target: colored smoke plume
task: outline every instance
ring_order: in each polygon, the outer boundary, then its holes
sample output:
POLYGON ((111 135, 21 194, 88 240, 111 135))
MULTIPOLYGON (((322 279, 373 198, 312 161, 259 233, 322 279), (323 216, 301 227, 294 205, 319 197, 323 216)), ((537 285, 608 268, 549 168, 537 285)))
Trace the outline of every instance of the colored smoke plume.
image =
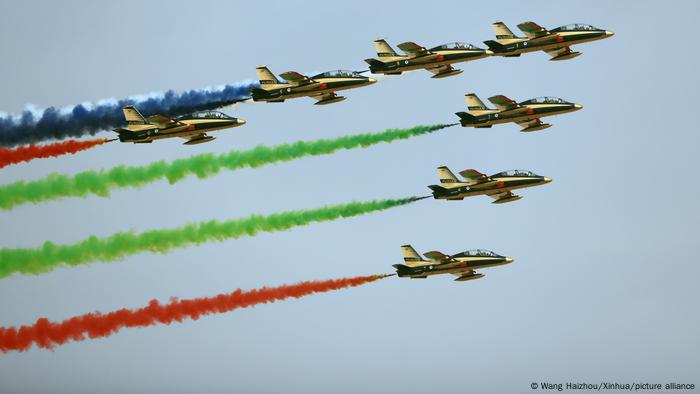
POLYGON ((35 159, 42 158, 56 157, 67 154, 74 154, 111 141, 110 139, 94 139, 96 140, 78 141, 73 140, 45 145, 30 145, 12 149, 0 147, 0 168, 13 164, 30 161, 35 159))
POLYGON ((49 241, 37 248, 0 248, 0 279, 15 273, 39 274, 53 270, 62 265, 75 266, 95 261, 109 261, 120 260, 127 256, 144 252, 157 252, 164 253, 174 248, 180 248, 212 241, 218 241, 256 235, 261 232, 271 232, 284 230, 317 222, 330 221, 384 210, 394 207, 405 205, 426 197, 412 197, 401 199, 389 199, 347 203, 306 210, 289 211, 267 215, 253 215, 243 218, 224 221, 214 220, 192 224, 172 229, 149 230, 138 234, 131 232, 120 232, 104 238, 93 236, 73 244, 57 245, 49 241))
POLYGON ((402 129, 390 129, 380 132, 344 136, 336 138, 310 141, 302 141, 270 147, 260 146, 244 151, 232 151, 218 155, 209 153, 201 154, 169 162, 157 161, 145 166, 118 166, 108 170, 86 171, 72 176, 56 173, 35 181, 20 181, 0 186, 0 208, 7 210, 25 203, 39 203, 65 197, 84 197, 91 195, 108 196, 111 189, 129 187, 139 187, 165 178, 172 184, 181 180, 190 175, 194 175, 201 179, 214 175, 223 169, 234 170, 246 167, 254 168, 269 164, 287 161, 303 157, 330 154, 342 149, 365 148, 376 144, 411 138, 452 126, 439 124, 402 129))
POLYGON ((171 90, 164 93, 151 94, 147 97, 105 101, 94 104, 80 104, 70 108, 60 108, 50 107, 40 111, 25 110, 19 115, 0 114, 0 146, 9 147, 55 139, 74 138, 94 134, 100 131, 115 128, 125 123, 122 108, 127 105, 135 105, 144 116, 160 114, 172 117, 197 111, 224 107, 249 98, 249 88, 258 87, 258 82, 243 82, 212 89, 199 89, 176 93, 171 90))
POLYGON ((52 349, 56 346, 62 345, 70 341, 80 341, 111 336, 123 328, 152 326, 158 324, 169 324, 187 319, 196 320, 203 316, 218 313, 224 313, 265 303, 270 303, 291 298, 299 298, 314 294, 363 285, 387 277, 387 275, 373 275, 318 281, 309 281, 275 287, 267 287, 244 291, 239 289, 232 292, 215 296, 185 300, 172 299, 168 304, 162 304, 154 299, 149 302, 148 306, 137 309, 122 309, 108 313, 94 312, 78 316, 59 322, 52 322, 45 318, 39 318, 34 325, 17 327, 0 327, 0 351, 27 351, 33 344, 40 348, 52 349))

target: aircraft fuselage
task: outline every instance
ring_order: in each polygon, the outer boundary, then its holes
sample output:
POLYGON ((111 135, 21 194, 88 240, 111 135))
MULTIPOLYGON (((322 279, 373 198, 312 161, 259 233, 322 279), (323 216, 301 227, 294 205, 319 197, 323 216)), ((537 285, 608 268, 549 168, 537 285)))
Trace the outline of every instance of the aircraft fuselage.
POLYGON ((370 66, 370 71, 375 74, 400 74, 401 72, 422 69, 434 68, 472 60, 475 60, 490 56, 490 53, 483 50, 470 50, 456 49, 454 50, 440 50, 428 55, 415 57, 403 56, 395 56, 380 58, 380 62, 385 63, 381 66, 370 66))
MULTIPOLYGON (((403 264, 397 264, 393 266, 397 269, 397 275, 400 277, 423 278, 433 275, 448 274, 455 274, 459 275, 468 271, 483 268, 493 267, 511 263, 513 260, 506 257, 499 257, 475 256, 473 257, 468 257, 454 258, 458 261, 449 263, 442 263, 435 261, 423 261, 410 267, 403 264)), ((477 278, 484 275, 477 274, 477 278)))
POLYGON ((244 120, 238 118, 220 119, 212 119, 200 118, 188 119, 186 117, 178 119, 183 125, 177 125, 173 127, 160 128, 156 125, 151 124, 140 127, 135 130, 129 130, 121 129, 119 136, 120 142, 148 143, 160 139, 179 137, 183 138, 187 138, 208 132, 239 126, 245 124, 244 120))
POLYGON ((338 91, 351 89, 372 84, 377 81, 370 78, 357 78, 343 77, 341 78, 323 78, 315 79, 315 83, 300 85, 288 84, 290 83, 264 85, 262 86, 266 93, 265 95, 260 95, 253 92, 253 101, 259 101, 278 102, 283 100, 302 97, 317 96, 332 93, 338 91))
POLYGON ((516 56, 523 53, 538 51, 542 51, 604 39, 610 37, 613 33, 603 30, 595 30, 591 31, 568 31, 553 33, 549 35, 532 39, 524 38, 499 39, 497 42, 504 46, 501 48, 491 48, 496 56, 516 56))
POLYGON ((538 176, 534 177, 518 176, 513 177, 499 177, 495 178, 491 181, 485 183, 468 185, 470 184, 457 182, 452 184, 448 183, 444 183, 439 186, 447 190, 447 192, 440 192, 434 191, 433 195, 435 199, 460 199, 480 195, 489 195, 512 190, 538 186, 551 182, 550 178, 538 176))
POLYGON ((489 127, 496 124, 515 122, 525 122, 544 117, 562 114, 579 110, 583 107, 579 104, 567 103, 560 104, 531 104, 525 105, 521 108, 517 108, 510 110, 502 110, 490 109, 468 112, 476 119, 461 119, 460 123, 464 127, 489 127))

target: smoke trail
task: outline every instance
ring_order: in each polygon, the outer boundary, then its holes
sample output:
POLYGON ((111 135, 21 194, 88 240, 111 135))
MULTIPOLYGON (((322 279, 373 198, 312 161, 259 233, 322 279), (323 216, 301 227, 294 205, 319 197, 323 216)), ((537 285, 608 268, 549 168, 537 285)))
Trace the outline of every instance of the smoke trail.
POLYGON ((73 154, 112 141, 109 139, 96 139, 94 140, 81 141, 71 140, 63 142, 44 145, 34 145, 24 146, 13 149, 4 148, 0 147, 0 168, 13 164, 30 161, 34 159, 54 157, 67 154, 73 154))
POLYGON ((99 131, 116 127, 125 123, 121 107, 135 104, 144 115, 163 114, 170 116, 180 115, 196 111, 223 107, 248 98, 249 88, 258 86, 258 82, 244 82, 224 86, 220 88, 193 90, 177 93, 171 90, 145 98, 134 98, 124 99, 114 102, 82 105, 80 104, 68 109, 51 107, 47 108, 38 114, 30 110, 25 110, 19 116, 8 115, 0 116, 0 146, 13 146, 38 142, 53 139, 61 139, 69 137, 80 137, 88 134, 93 135, 99 131))
POLYGON ((214 220, 192 224, 172 229, 149 230, 139 234, 128 232, 117 233, 105 238, 90 237, 82 241, 72 244, 57 245, 48 241, 38 248, 0 248, 0 278, 7 277, 13 273, 38 274, 50 271, 62 265, 76 266, 95 261, 109 261, 118 260, 130 255, 147 251, 164 253, 172 249, 209 242, 255 235, 261 232, 279 231, 316 222, 330 221, 380 211, 414 202, 426 197, 409 197, 411 198, 376 200, 361 202, 353 202, 307 210, 288 211, 265 216, 253 215, 244 218, 225 221, 214 220))
POLYGON ((172 299, 168 304, 160 304, 155 298, 149 302, 148 306, 131 310, 126 308, 104 314, 99 311, 78 316, 59 322, 52 322, 45 318, 39 318, 32 326, 10 327, 0 327, 0 350, 4 352, 15 351, 26 351, 33 344, 40 348, 52 349, 58 345, 62 345, 71 340, 80 341, 111 336, 123 328, 142 327, 180 322, 187 318, 197 320, 202 316, 218 313, 223 313, 264 303, 271 303, 289 298, 299 298, 314 294, 363 285, 387 277, 388 275, 365 276, 317 281, 306 281, 291 285, 284 285, 270 288, 266 287, 245 291, 238 289, 230 293, 226 293, 215 296, 184 300, 172 299))
POLYGON ((165 178, 172 184, 192 174, 200 178, 205 178, 216 174, 223 169, 234 170, 244 167, 256 168, 268 164, 296 159, 302 157, 329 154, 342 149, 365 148, 379 143, 405 139, 442 129, 453 125, 431 125, 402 129, 389 129, 382 132, 353 135, 330 139, 323 139, 312 141, 302 141, 270 147, 261 146, 245 151, 232 151, 218 155, 207 153, 176 160, 170 162, 158 161, 146 166, 118 166, 109 170, 87 171, 71 176, 60 174, 52 174, 43 179, 28 182, 22 181, 0 186, 0 208, 7 210, 25 203, 38 203, 69 196, 85 197, 91 194, 108 197, 111 188, 138 187, 165 178))

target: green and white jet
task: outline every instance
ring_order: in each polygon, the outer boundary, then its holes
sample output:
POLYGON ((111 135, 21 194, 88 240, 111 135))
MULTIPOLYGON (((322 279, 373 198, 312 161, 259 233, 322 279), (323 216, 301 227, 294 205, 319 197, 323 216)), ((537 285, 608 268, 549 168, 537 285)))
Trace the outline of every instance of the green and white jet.
POLYGON ((542 130, 552 126, 543 122, 539 119, 547 116, 552 116, 580 110, 583 106, 579 104, 568 102, 558 97, 540 97, 524 101, 519 103, 503 95, 497 95, 487 99, 495 105, 496 109, 488 108, 474 92, 465 95, 468 111, 455 113, 460 119, 460 124, 464 127, 489 128, 496 124, 514 122, 523 127, 522 132, 529 132, 542 130))
POLYGON ((512 190, 542 185, 551 182, 551 179, 525 170, 517 170, 505 171, 489 176, 473 169, 468 169, 458 173, 466 179, 459 180, 446 166, 439 166, 437 170, 441 185, 429 185, 435 199, 454 200, 462 200, 466 197, 481 195, 486 195, 494 199, 493 204, 500 204, 520 200, 521 196, 513 194, 512 190))
POLYGON ((427 260, 422 258, 411 245, 402 245, 401 248, 405 263, 392 265, 396 270, 397 276, 415 279, 442 274, 451 274, 457 276, 456 281, 467 281, 481 278, 485 275, 474 271, 477 269, 493 267, 512 263, 513 259, 508 257, 502 256, 490 251, 480 249, 467 251, 451 255, 447 255, 438 251, 431 251, 424 254, 427 260))
POLYGON ((571 51, 571 45, 603 39, 613 36, 613 32, 598 28, 585 24, 571 24, 548 30, 534 22, 529 21, 516 25, 527 37, 518 37, 502 22, 493 23, 496 40, 483 41, 496 56, 517 57, 524 53, 538 51, 543 51, 550 55, 552 61, 568 60, 580 55, 581 52, 571 51))

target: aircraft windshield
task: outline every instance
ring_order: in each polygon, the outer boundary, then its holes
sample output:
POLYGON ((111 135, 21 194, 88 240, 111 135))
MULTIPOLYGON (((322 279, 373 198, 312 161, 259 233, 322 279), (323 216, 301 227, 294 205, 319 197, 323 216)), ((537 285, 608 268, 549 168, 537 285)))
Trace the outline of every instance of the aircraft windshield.
POLYGON ((570 25, 561 26, 550 31, 554 32, 575 31, 589 31, 602 30, 593 26, 585 24, 568 24, 570 25))
POLYGON ((456 257, 454 258, 461 257, 503 257, 493 252, 488 250, 477 249, 475 250, 471 250, 459 253, 451 257, 456 257))
POLYGON ((505 171, 492 175, 492 177, 524 177, 522 176, 529 177, 533 177, 540 176, 530 171, 524 170, 516 170, 518 169, 514 170, 505 171))
POLYGON ((203 111, 201 112, 196 112, 191 114, 185 115, 176 118, 174 119, 191 118, 210 118, 227 119, 231 119, 231 117, 223 113, 216 111, 203 111))
POLYGON ((455 43, 450 43, 444 44, 430 49, 433 50, 473 50, 480 49, 475 46, 471 44, 462 42, 453 42, 455 43))
POLYGON ((539 98, 535 98, 525 101, 521 102, 520 104, 524 105, 529 104, 570 104, 570 103, 560 98, 554 97, 537 97, 539 98))
POLYGON ((333 71, 329 71, 313 76, 312 79, 321 78, 362 78, 363 76, 355 71, 343 70, 335 70, 333 71))

